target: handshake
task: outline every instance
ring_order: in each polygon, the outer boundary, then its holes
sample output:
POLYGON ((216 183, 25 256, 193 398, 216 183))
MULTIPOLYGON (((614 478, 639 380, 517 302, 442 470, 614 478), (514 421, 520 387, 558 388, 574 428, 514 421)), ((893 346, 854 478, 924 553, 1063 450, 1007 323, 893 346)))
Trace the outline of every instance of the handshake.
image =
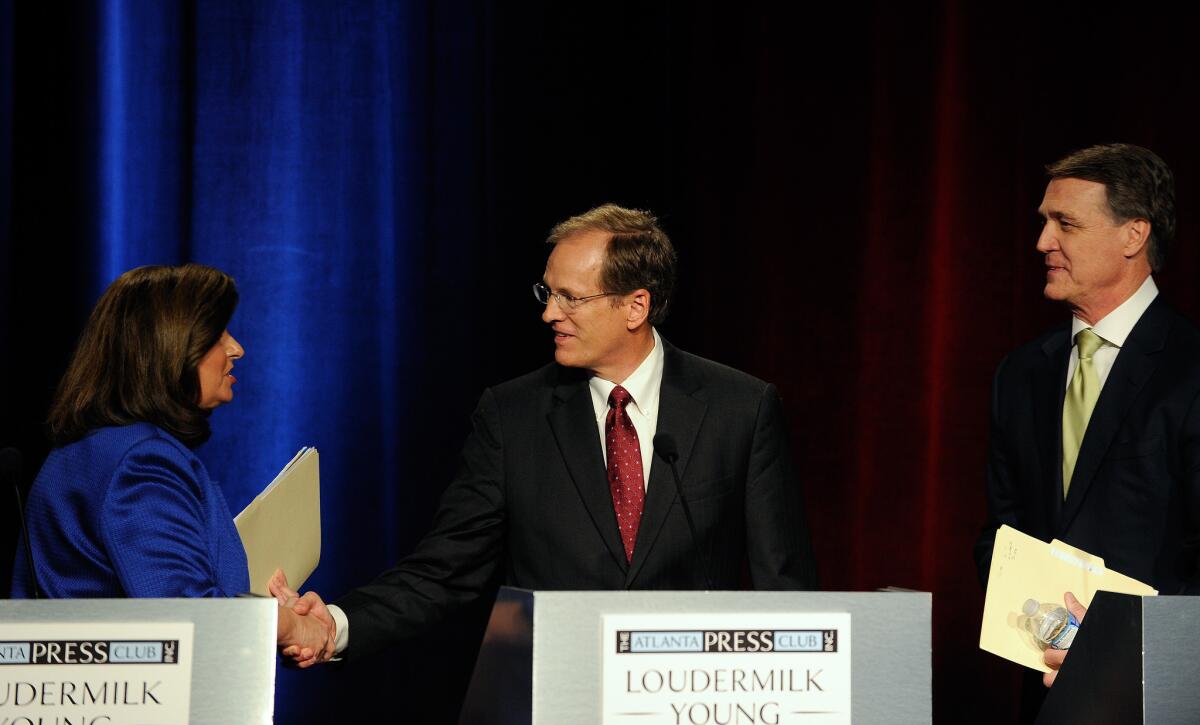
POLYGON ((303 668, 328 661, 335 653, 336 627, 333 619, 321 598, 314 592, 310 591, 301 596, 290 588, 282 570, 278 569, 268 582, 268 591, 275 597, 279 604, 277 627, 277 644, 281 654, 289 664, 303 668))

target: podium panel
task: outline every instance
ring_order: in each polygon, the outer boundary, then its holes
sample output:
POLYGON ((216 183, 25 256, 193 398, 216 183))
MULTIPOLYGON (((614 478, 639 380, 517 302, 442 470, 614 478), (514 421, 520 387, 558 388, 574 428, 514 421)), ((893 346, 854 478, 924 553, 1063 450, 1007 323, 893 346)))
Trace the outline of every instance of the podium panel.
POLYGON ((1038 715, 1038 724, 1136 725, 1140 723, 1200 723, 1200 678, 1194 665, 1200 622, 1200 598, 1181 596, 1135 596, 1101 591, 1095 596, 1063 666, 1038 715))
MULTIPOLYGON (((852 636, 850 675, 851 713, 855 725, 931 723, 931 594, 911 592, 881 592, 873 593, 725 591, 715 592, 620 591, 597 592, 531 591, 506 588, 499 592, 459 722, 504 725, 548 725, 552 723, 601 723, 603 719, 603 648, 608 645, 602 628, 606 615, 699 615, 759 614, 765 617, 810 613, 850 615, 852 636)), ((773 712, 769 718, 746 714, 742 722, 792 722, 773 712)), ((816 716, 804 722, 821 722, 816 716)))
POLYGON ((1200 601, 1195 597, 1173 596, 1142 597, 1144 708, 1146 723, 1200 723, 1200 677, 1197 673, 1195 662, 1200 631, 1200 601))
MULTIPOLYGON (((190 723, 272 723, 275 686, 277 603, 271 598, 240 598, 236 599, 85 599, 63 600, 0 600, 0 621, 8 632, 21 633, 23 624, 42 632, 44 625, 96 625, 96 631, 102 631, 103 625, 127 625, 150 630, 157 625, 190 623, 193 650, 190 654, 191 676, 188 716, 190 723)), ((6 692, 7 681, 16 676, 17 667, 0 666, 0 692, 6 692)))

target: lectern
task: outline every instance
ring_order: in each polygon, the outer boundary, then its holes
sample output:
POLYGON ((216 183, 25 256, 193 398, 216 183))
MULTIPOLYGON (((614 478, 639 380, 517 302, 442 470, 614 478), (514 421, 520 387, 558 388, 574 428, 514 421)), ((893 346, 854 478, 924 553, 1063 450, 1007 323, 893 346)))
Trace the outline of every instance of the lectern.
POLYGON ((1053 687, 1049 691, 1036 723, 1051 725, 1071 725, 1076 723, 1124 725, 1171 723, 1200 723, 1200 672, 1195 663, 1200 644, 1200 598, 1177 596, 1136 596, 1099 591, 1094 598, 1053 687))
POLYGON ((534 725, 557 723, 719 723, 767 724, 852 722, 856 725, 931 723, 931 594, 918 592, 665 592, 657 591, 575 592, 533 591, 503 588, 497 598, 459 722, 534 725))
POLYGON ((236 599, 130 599, 0 600, 0 719, 17 722, 75 722, 115 724, 120 722, 261 723, 272 723, 275 685, 277 603, 271 598, 240 598, 236 599))

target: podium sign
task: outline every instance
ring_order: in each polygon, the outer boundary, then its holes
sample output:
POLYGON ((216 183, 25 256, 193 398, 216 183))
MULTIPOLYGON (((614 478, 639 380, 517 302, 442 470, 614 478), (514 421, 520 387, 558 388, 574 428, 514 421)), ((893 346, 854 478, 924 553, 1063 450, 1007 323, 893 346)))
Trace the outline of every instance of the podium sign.
POLYGON ((746 613, 609 615, 604 617, 603 672, 603 722, 607 725, 643 724, 782 723, 798 718, 827 725, 849 725, 851 712, 850 615, 846 613, 750 614, 746 613))
POLYGON ((186 723, 188 719, 194 627, 190 622, 145 624, 65 623, 0 623, 0 722, 39 722, 103 723, 107 725, 136 725, 142 723, 186 723))

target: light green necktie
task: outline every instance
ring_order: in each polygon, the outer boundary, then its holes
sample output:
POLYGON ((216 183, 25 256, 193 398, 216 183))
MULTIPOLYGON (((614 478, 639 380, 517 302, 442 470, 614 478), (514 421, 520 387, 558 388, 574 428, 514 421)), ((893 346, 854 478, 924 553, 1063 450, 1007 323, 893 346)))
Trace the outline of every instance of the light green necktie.
POLYGON ((1062 416, 1062 434, 1063 497, 1066 498, 1085 432, 1100 392, 1100 385, 1093 359, 1094 353, 1106 342, 1089 329, 1083 329, 1076 335, 1075 340, 1078 351, 1078 364, 1066 393, 1062 416))

